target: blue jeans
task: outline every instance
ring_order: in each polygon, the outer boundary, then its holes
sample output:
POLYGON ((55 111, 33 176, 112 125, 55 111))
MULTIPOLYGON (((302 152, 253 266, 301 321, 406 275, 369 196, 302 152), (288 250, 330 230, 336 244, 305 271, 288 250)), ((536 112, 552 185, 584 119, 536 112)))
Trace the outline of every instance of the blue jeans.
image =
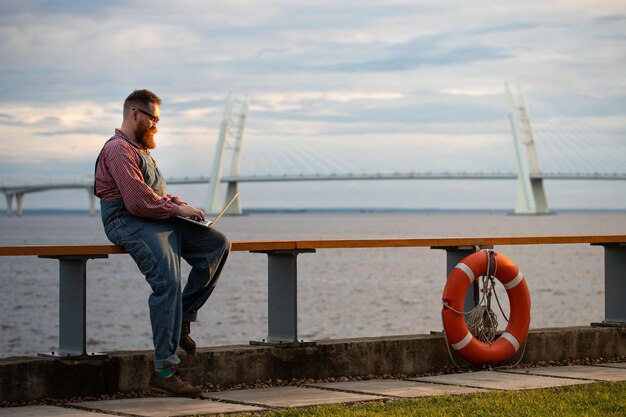
POLYGON ((121 204, 101 200, 101 212, 106 235, 112 243, 124 247, 137 264, 152 289, 148 302, 153 336, 155 368, 161 368, 181 363, 176 351, 179 344, 182 321, 195 321, 199 310, 214 290, 230 250, 231 244, 228 238, 214 227, 208 229, 176 218, 160 220, 138 217, 128 212, 121 204), (181 293, 181 272, 180 261, 181 257, 192 266, 185 286, 181 293))

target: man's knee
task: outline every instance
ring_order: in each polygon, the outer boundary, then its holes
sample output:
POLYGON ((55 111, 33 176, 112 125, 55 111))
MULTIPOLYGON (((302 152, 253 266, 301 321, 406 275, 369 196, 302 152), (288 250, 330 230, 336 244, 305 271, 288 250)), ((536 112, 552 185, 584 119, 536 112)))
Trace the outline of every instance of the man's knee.
POLYGON ((213 237, 217 243, 218 248, 219 247, 223 249, 221 250, 226 254, 230 252, 232 245, 231 241, 225 234, 220 231, 216 229, 213 229, 214 235, 213 237))
POLYGON ((224 239, 223 245, 225 253, 229 253, 231 251, 232 247, 232 243, 230 239, 227 236, 223 235, 224 239))

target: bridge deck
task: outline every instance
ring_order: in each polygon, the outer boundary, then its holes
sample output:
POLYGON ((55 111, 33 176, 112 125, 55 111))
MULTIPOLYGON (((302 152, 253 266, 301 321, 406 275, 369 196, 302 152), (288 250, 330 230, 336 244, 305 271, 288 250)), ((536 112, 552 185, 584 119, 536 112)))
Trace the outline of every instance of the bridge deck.
MULTIPOLYGON (((219 181, 224 183, 237 182, 241 183, 307 181, 348 181, 371 180, 454 180, 480 180, 484 179, 491 180, 497 179, 508 180, 517 179, 517 173, 511 172, 425 172, 391 173, 370 173, 366 174, 358 173, 306 174, 268 174, 232 176, 224 176, 219 181)), ((626 173, 590 172, 575 172, 569 173, 557 172, 553 173, 547 172, 529 174, 531 179, 564 180, 626 180, 626 173)), ((26 184, 5 186, 0 186, 0 191, 6 194, 13 194, 37 192, 60 189, 89 189, 93 187, 93 181, 69 183, 26 184)), ((166 182, 171 185, 192 184, 206 184, 210 182, 210 177, 201 176, 197 177, 167 178, 166 182)))

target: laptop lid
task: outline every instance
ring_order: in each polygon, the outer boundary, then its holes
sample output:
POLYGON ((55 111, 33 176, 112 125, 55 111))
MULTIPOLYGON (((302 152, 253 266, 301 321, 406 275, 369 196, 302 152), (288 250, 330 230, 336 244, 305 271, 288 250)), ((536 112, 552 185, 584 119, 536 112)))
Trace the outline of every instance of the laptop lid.
POLYGON ((240 193, 238 191, 231 199, 218 215, 216 217, 212 222, 212 224, 215 224, 222 216, 234 202, 239 196, 240 193))

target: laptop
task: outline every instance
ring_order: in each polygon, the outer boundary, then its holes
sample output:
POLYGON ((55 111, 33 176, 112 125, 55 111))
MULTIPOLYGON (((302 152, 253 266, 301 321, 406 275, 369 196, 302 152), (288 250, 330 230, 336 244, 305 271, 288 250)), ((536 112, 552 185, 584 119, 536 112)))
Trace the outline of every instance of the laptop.
POLYGON ((207 219, 198 221, 199 220, 194 220, 190 218, 181 216, 176 216, 179 218, 203 227, 210 228, 213 224, 217 222, 239 196, 240 193, 238 191, 231 199, 217 216, 212 220, 207 219))

